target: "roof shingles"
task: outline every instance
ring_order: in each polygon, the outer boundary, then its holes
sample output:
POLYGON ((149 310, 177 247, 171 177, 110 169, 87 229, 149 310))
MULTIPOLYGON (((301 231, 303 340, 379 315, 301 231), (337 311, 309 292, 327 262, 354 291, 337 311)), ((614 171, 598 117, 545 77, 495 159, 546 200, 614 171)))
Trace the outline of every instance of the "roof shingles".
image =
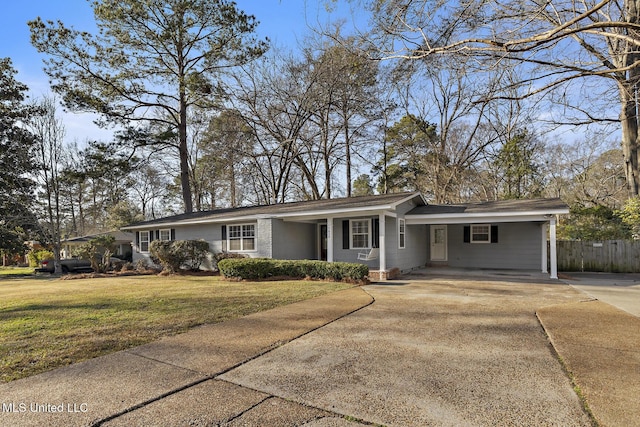
POLYGON ((142 222, 123 227, 123 229, 133 229, 140 227, 195 221, 200 222, 213 221, 230 218, 265 215, 291 214, 331 210, 343 210, 390 205, 394 204, 411 197, 420 197, 420 193, 410 192, 343 198, 314 200, 310 201, 292 202, 278 204, 244 207, 220 209, 208 211, 186 213, 142 222))
POLYGON ((558 198, 535 199, 525 200, 520 199, 470 203, 462 205, 431 205, 419 206, 411 210, 407 215, 427 215, 450 214, 494 213, 501 212, 526 212, 541 211, 552 212, 567 209, 567 205, 558 198))

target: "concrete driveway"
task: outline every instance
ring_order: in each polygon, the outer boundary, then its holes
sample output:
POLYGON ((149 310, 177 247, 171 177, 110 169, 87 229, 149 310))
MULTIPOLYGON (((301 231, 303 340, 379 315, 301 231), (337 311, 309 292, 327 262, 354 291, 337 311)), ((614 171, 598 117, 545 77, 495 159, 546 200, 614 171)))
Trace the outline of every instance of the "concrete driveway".
MULTIPOLYGON (((375 298, 375 303, 222 375, 221 379, 245 387, 367 423, 402 426, 544 425, 589 426, 591 422, 554 353, 536 317, 536 307, 582 301, 585 296, 561 283, 518 283, 512 280, 477 281, 470 278, 433 278, 372 285, 363 288, 375 298)), ((312 425, 333 425, 324 420, 312 425)))
POLYGON ((594 424, 572 387, 571 374, 601 426, 635 426, 640 421, 640 318, 594 299, 560 281, 551 282, 534 274, 520 276, 501 273, 472 276, 420 276, 342 291, 218 324, 204 326, 156 342, 0 385, 0 425, 25 426, 210 426, 279 426, 346 427, 360 425, 417 426, 590 426, 594 424))
POLYGON ((569 272, 560 275, 561 279, 575 288, 596 299, 612 305, 640 318, 640 274, 610 273, 576 272, 569 272))

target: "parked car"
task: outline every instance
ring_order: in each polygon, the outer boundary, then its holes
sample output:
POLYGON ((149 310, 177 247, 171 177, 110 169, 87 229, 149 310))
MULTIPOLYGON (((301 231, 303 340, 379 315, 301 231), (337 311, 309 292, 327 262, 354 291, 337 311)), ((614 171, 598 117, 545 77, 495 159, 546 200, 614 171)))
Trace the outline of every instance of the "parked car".
MULTIPOLYGON (((94 271, 89 260, 77 258, 60 259, 62 273, 66 274, 72 272, 81 273, 94 271)), ((46 259, 41 262, 40 267, 35 269, 36 272, 50 273, 52 274, 55 272, 54 259, 46 259)), ((112 257, 110 259, 110 266, 123 265, 124 261, 118 258, 112 257)))

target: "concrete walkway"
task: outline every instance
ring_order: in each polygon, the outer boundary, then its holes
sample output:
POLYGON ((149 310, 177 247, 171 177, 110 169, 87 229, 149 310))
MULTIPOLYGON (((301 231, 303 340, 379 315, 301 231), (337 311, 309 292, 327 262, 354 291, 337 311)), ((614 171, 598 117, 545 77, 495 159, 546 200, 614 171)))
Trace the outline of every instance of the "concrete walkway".
POLYGON ((584 397, 594 416, 601 426, 640 426, 640 319, 611 305, 595 300, 539 308, 537 314, 554 346, 584 397))
POLYGON ((583 292, 593 298, 614 306, 635 316, 640 317, 640 274, 616 273, 569 272, 567 273, 561 273, 560 277, 562 281, 583 292))
POLYGON ((31 377, 0 385, 0 426, 77 426, 100 425, 150 426, 209 425, 261 425, 254 420, 264 418, 266 425, 295 425, 327 415, 321 411, 284 401, 264 393, 216 380, 217 376, 227 371, 371 303, 373 299, 358 287, 217 324, 195 328, 189 332, 125 351, 101 357, 31 377), (281 421, 268 422, 266 415, 276 412, 281 421))
POLYGON ((193 426, 209 425, 278 426, 303 425, 316 427, 369 425, 426 426, 542 425, 587 426, 594 425, 557 356, 557 351, 585 396, 595 418, 605 426, 640 425, 638 336, 638 318, 594 300, 565 284, 528 276, 521 278, 509 275, 414 277, 339 292, 227 322, 206 326, 149 344, 10 383, 0 385, 0 425, 23 426, 193 426))

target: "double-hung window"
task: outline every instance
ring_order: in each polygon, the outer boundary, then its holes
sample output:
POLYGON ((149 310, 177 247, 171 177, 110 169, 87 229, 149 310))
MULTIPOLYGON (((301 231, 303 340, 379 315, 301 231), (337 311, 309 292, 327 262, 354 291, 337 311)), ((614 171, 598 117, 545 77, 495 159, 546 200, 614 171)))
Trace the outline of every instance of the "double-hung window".
POLYGON ((398 241, 399 249, 403 249, 405 248, 406 240, 406 226, 405 219, 400 219, 399 217, 398 222, 398 241))
POLYGON ((139 234, 139 248, 140 252, 149 252, 149 250, 150 236, 149 231, 140 231, 139 234))
POLYGON ((351 249, 366 249, 371 248, 371 221, 368 219, 359 219, 357 220, 351 220, 350 223, 351 249))
POLYGON ((471 243, 491 243, 491 228, 490 224, 476 224, 471 226, 471 243))
POLYGON ((169 229, 160 229, 159 232, 159 240, 162 241, 170 241, 171 239, 171 230, 169 229))
POLYGON ((250 251, 255 250, 255 224, 241 224, 237 225, 228 225, 228 247, 230 251, 250 251))

